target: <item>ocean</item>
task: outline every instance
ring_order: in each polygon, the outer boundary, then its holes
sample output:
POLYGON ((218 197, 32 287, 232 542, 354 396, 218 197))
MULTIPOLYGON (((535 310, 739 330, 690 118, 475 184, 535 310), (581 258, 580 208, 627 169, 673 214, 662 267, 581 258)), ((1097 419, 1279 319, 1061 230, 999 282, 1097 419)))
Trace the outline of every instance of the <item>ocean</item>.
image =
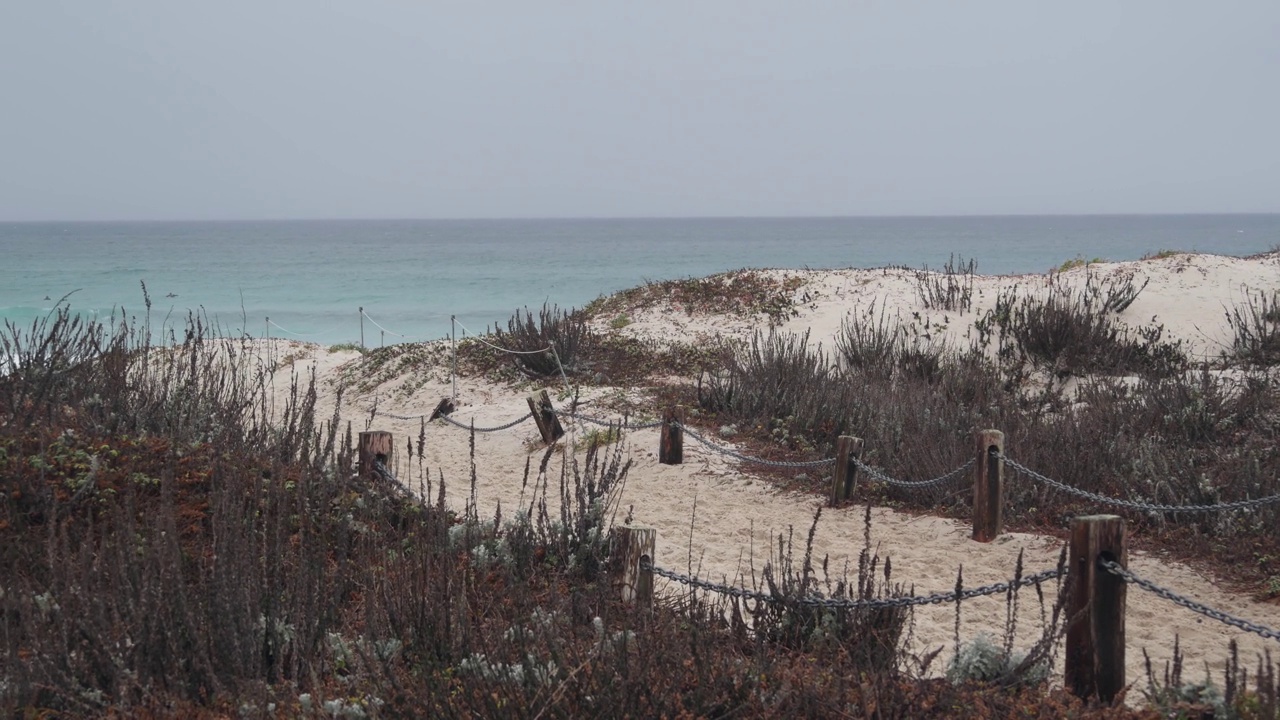
POLYGON ((361 341, 370 346, 448 336, 452 317, 475 334, 507 321, 518 307, 580 307, 599 296, 652 281, 701 276, 738 268, 942 267, 953 255, 976 260, 980 274, 1041 273, 1075 257, 1132 260, 1167 248, 1246 256, 1280 246, 1280 215, 1238 215, 1046 216, 857 218, 613 219, 0 223, 0 319, 23 327, 49 312, 64 295, 74 311, 102 317, 113 312, 142 317, 144 281, 151 298, 153 328, 182 327, 189 312, 204 312, 226 334, 293 338, 327 344, 361 341))

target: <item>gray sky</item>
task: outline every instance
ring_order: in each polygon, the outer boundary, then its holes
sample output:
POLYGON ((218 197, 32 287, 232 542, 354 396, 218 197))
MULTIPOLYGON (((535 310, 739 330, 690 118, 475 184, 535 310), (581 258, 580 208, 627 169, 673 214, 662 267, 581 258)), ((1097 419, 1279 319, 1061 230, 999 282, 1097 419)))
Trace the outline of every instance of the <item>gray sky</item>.
POLYGON ((8 0, 0 7, 0 220, 448 217, 533 217, 1215 212, 1280 212, 1280 1, 991 2, 567 2, 224 0, 217 2, 8 0))

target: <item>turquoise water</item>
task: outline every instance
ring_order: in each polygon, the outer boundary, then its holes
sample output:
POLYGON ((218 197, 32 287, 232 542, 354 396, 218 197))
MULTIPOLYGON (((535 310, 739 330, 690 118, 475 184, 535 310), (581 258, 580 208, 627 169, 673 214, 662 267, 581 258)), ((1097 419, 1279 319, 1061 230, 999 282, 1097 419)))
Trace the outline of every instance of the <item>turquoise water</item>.
POLYGON ((994 274, 1042 272, 1078 255, 1126 261, 1167 247, 1244 256, 1280 246, 1280 215, 1204 215, 1196 216, 1110 216, 886 218, 491 220, 93 223, 0 223, 0 318, 24 325, 45 314, 64 294, 77 312, 143 314, 142 281, 151 293, 153 324, 180 325, 189 312, 203 311, 227 333, 292 337, 324 343, 359 342, 363 306, 365 344, 445 337, 453 314, 475 333, 510 317, 515 309, 550 302, 565 307, 582 305, 599 296, 654 280, 699 276, 742 267, 818 268, 943 265, 953 253, 977 260, 979 272, 994 274))

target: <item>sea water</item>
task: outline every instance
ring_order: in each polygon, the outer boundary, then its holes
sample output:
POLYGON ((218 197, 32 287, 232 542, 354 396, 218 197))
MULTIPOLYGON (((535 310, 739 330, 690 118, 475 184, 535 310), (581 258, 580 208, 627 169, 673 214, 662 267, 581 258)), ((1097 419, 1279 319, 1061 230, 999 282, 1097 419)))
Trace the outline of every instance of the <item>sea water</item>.
POLYGON ((427 220, 215 222, 0 223, 0 318, 23 327, 50 312, 63 297, 74 311, 103 318, 112 313, 143 317, 143 282, 151 299, 152 328, 182 328, 189 314, 201 313, 217 324, 223 334, 286 337, 330 344, 361 341, 368 345, 447 337, 456 316, 459 331, 482 332, 509 319, 518 308, 579 307, 599 296, 652 281, 701 276, 738 268, 942 267, 954 255, 976 260, 979 272, 989 274, 1043 272, 1075 257, 1130 260, 1168 248, 1244 256, 1280 247, 1280 215, 1167 215, 1163 216, 1048 216, 861 218, 427 220))

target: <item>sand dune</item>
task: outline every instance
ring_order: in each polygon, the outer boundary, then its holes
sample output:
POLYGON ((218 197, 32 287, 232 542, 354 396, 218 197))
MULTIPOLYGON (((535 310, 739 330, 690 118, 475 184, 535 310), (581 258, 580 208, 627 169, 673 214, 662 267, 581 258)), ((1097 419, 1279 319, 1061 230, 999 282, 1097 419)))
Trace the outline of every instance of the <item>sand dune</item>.
MULTIPOLYGON (((634 462, 620 504, 634 508, 635 522, 658 528, 657 564, 711 579, 734 578, 763 564, 777 535, 794 528, 800 543, 822 498, 781 492, 754 474, 756 469, 687 440, 683 466, 665 466, 657 463, 657 430, 629 432, 626 446, 634 462)), ((1078 268, 1053 280, 1081 286, 1090 272, 1097 278, 1131 275, 1149 285, 1121 318, 1130 324, 1162 323, 1172 337, 1185 340, 1195 357, 1216 357, 1230 342, 1223 311, 1250 291, 1280 289, 1280 256, 1245 259, 1205 255, 1177 255, 1167 258, 1078 268)), ((1024 553, 1027 573, 1054 567, 1062 544, 1056 537, 1012 532, 987 545, 971 541, 969 526, 953 520, 873 508, 871 539, 879 555, 892 557, 895 580, 911 585, 918 594, 951 589, 961 566, 967 588, 1010 578, 1019 552, 1024 553)), ((953 343, 965 343, 977 313, 992 305, 1000 289, 1016 284, 1025 292, 1045 292, 1051 279, 1044 275, 975 278, 974 311, 961 315, 926 311, 921 307, 912 270, 769 271, 802 277, 800 314, 781 325, 784 330, 803 332, 830 348, 845 316, 876 306, 908 319, 918 312, 953 343)), ((1230 638, 1237 638, 1246 659, 1276 644, 1201 617, 1134 587, 1128 594, 1127 633, 1130 681, 1139 681, 1143 648, 1160 664, 1171 656, 1176 634, 1188 652, 1189 677, 1200 677, 1206 661, 1218 669, 1230 638)), ((478 496, 482 515, 501 502, 505 511, 531 498, 520 482, 527 457, 540 458, 541 444, 532 422, 477 436, 478 496)), ((1134 551, 1129 565, 1134 572, 1207 604, 1280 629, 1280 608, 1227 592, 1193 567, 1134 551)), ((358 430, 364 428, 375 393, 380 411, 412 416, 429 411, 452 390, 447 361, 418 370, 412 393, 396 392, 403 379, 392 379, 372 393, 347 393, 338 412, 358 430)), ((637 313, 623 332, 654 338, 747 337, 762 319, 689 314, 682 308, 660 306, 637 313)), ((460 378, 456 418, 482 427, 501 424, 527 412, 523 389, 491 385, 474 378, 460 378)), ((264 352, 277 359, 292 356, 294 363, 277 371, 277 387, 286 387, 289 372, 314 367, 321 384, 320 415, 331 414, 341 368, 359 356, 306 344, 274 341, 264 352)), ((864 539, 863 507, 825 510, 814 541, 818 557, 828 556, 833 570, 855 562, 864 539)), ((462 504, 468 471, 468 433, 436 421, 426 428, 427 465, 450 481, 453 502, 462 504)), ((955 607, 946 605, 921 608, 915 614, 914 647, 923 651, 951 644, 955 607)), ((998 633, 1005 619, 1002 595, 964 603, 961 636, 968 639, 980 632, 998 633)), ((1025 648, 1040 633, 1040 613, 1030 592, 1023 596, 1018 645, 1025 648)), ((372 427, 405 436, 418 437, 419 421, 378 416, 372 427)), ((612 415, 600 406, 602 399, 630 389, 596 388, 584 392, 583 413, 612 415)), ((585 428, 571 424, 568 439, 570 448, 585 428)), ((417 477, 416 469, 403 468, 401 476, 417 477)))

